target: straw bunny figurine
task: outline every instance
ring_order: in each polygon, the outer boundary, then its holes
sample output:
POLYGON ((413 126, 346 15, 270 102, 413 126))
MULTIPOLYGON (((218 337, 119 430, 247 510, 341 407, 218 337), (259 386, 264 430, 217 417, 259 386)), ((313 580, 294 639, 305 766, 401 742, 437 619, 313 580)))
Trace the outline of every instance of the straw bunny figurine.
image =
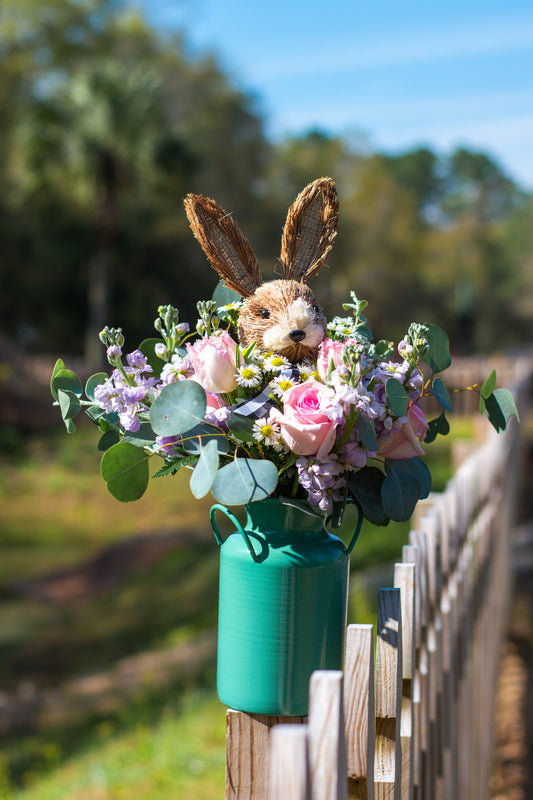
POLYGON ((330 252, 337 232, 338 204, 335 183, 329 178, 320 178, 309 184, 298 196, 289 209, 282 236, 281 261, 284 278, 263 283, 257 259, 248 241, 233 218, 211 199, 201 195, 189 194, 184 201, 187 216, 193 232, 213 267, 226 284, 244 298, 238 321, 238 333, 241 346, 247 346, 255 341, 260 352, 272 351, 283 355, 293 364, 309 359, 316 359, 319 345, 326 333, 326 319, 307 281, 317 274, 330 252))

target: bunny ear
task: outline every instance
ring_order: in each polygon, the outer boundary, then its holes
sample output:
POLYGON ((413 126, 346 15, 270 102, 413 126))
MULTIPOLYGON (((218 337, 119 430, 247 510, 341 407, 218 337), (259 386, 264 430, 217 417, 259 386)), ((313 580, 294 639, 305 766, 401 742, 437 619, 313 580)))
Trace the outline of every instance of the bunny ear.
POLYGON ((188 194, 184 202, 187 216, 192 230, 209 260, 212 266, 229 287, 245 297, 250 296, 261 283, 259 266, 255 255, 247 239, 231 216, 224 211, 218 204, 211 199, 202 195, 188 194))
POLYGON ((305 281, 317 274, 332 248, 337 231, 338 213, 338 204, 335 182, 329 178, 320 178, 309 184, 298 196, 289 210, 282 237, 281 259, 283 263, 285 278, 305 281))

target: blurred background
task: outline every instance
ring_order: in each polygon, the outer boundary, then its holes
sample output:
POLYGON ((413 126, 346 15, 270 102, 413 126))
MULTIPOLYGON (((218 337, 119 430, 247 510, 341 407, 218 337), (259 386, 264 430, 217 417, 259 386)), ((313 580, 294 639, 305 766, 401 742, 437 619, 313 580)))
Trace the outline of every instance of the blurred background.
MULTIPOLYGON (((326 174, 336 179, 340 202, 340 229, 328 266, 312 283, 328 314, 339 314, 350 290, 369 301, 368 320, 376 338, 400 338, 410 321, 434 321, 448 332, 455 356, 511 357, 531 345, 533 331, 533 11, 527 1, 435 3, 382 1, 378 4, 342 1, 253 4, 237 0, 148 0, 134 4, 117 0, 3 0, 0 27, 0 490, 1 503, 0 616, 0 797, 25 799, 222 798, 224 789, 224 711, 213 692, 218 553, 206 526, 208 503, 191 502, 185 477, 159 479, 133 508, 116 503, 99 480, 95 433, 85 424, 75 437, 66 437, 46 387, 56 356, 84 375, 102 366, 103 349, 96 334, 105 324, 123 327, 129 352, 150 335, 159 303, 178 305, 182 320, 196 323, 196 300, 210 298, 217 280, 189 229, 181 203, 188 192, 208 194, 236 218, 257 253, 265 278, 276 277, 282 227, 290 202, 309 181, 326 174)), ((368 531, 358 546, 350 615, 358 621, 373 620, 373 587, 399 551, 409 527, 368 531)), ((449 442, 432 448, 435 488, 443 487, 452 467, 449 442)), ((462 415, 455 427, 458 438, 476 437, 476 424, 462 415)))

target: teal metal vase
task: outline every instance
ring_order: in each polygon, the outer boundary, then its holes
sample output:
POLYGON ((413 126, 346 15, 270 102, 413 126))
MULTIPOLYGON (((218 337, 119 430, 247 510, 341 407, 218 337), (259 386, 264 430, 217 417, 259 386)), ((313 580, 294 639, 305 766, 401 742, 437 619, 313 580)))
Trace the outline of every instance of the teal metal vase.
POLYGON ((268 499, 246 505, 247 519, 244 527, 228 508, 217 504, 211 508, 211 520, 217 541, 221 545, 218 636, 217 687, 220 700, 229 707, 250 713, 286 716, 298 716, 307 714, 309 677, 316 669, 341 669, 343 665, 347 611, 349 554, 357 537, 356 531, 349 546, 325 530, 321 518, 275 499, 268 499), (222 512, 235 523, 236 530, 223 541, 216 522, 216 511, 222 512))

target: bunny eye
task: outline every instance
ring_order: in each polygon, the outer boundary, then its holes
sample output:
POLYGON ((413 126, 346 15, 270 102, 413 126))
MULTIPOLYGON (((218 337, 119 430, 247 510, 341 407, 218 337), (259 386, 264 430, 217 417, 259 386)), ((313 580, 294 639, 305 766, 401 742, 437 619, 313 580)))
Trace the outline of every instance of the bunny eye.
POLYGON ((320 313, 321 311, 320 306, 317 304, 316 303, 313 307, 313 309, 316 313, 320 313))
POLYGON ((270 316, 270 312, 266 309, 265 309, 261 311, 261 317, 264 319, 268 319, 270 316))

